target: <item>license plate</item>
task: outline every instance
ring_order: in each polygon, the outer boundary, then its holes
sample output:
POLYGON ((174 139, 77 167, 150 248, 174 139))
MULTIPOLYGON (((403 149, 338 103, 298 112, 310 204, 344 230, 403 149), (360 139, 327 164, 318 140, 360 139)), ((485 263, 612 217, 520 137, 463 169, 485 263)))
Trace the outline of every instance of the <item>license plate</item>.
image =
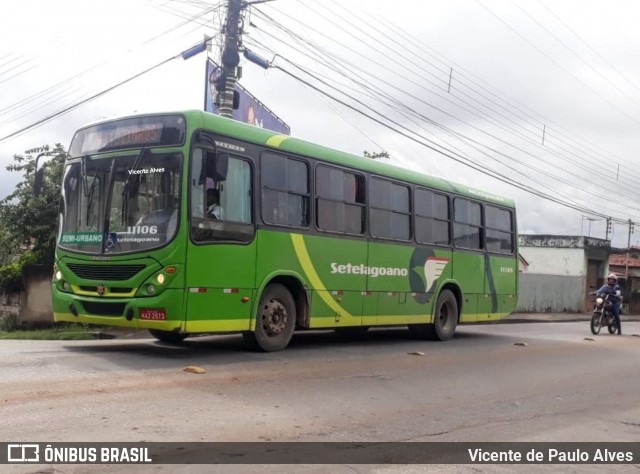
POLYGON ((150 309, 140 308, 140 319, 147 320, 166 320, 166 313, 165 309, 150 309))

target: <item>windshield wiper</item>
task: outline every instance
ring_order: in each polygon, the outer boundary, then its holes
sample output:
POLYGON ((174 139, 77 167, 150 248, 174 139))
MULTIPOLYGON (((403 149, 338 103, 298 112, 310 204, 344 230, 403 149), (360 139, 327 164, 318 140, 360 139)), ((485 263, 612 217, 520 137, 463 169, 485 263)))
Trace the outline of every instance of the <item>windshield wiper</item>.
MULTIPOLYGON (((128 213, 129 187, 131 176, 135 173, 129 173, 125 180, 122 193, 122 199, 121 222, 125 226, 128 213)), ((133 163, 131 169, 128 171, 135 171, 141 162, 143 158, 149 150, 148 148, 142 148, 133 163)))
POLYGON ((88 197, 89 195, 87 179, 87 160, 89 157, 89 155, 83 155, 81 158, 81 167, 82 187, 85 197, 88 197))
MULTIPOLYGON (((98 171, 99 171, 99 168, 96 168, 88 194, 87 207, 86 226, 89 226, 89 223, 91 212, 93 200, 94 197, 98 171)), ((83 179, 86 180, 86 173, 83 179)))

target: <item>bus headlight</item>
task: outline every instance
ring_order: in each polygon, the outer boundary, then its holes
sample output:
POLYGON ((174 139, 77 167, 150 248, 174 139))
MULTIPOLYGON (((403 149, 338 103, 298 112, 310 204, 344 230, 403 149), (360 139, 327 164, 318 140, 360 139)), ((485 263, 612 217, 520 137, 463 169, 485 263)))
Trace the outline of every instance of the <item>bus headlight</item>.
POLYGON ((55 280, 58 281, 62 279, 62 272, 59 270, 58 269, 55 273, 55 280))
POLYGON ((164 292, 175 286, 176 278, 179 273, 179 266, 175 265, 169 265, 162 268, 158 269, 141 282, 136 293, 138 297, 159 296, 164 292))

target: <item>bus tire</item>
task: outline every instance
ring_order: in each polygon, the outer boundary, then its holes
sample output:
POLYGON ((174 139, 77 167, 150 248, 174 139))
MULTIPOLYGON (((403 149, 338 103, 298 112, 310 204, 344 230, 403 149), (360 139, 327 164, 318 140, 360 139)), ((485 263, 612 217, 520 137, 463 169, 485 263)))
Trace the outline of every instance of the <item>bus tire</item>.
POLYGON ((165 331, 161 330, 149 329, 149 333, 156 339, 162 342, 172 344, 181 344, 188 334, 179 333, 174 331, 165 331))
POLYGON ((440 294, 436 302, 434 320, 434 324, 421 324, 409 325, 409 330, 412 336, 419 339, 423 339, 443 341, 451 339, 454 335, 458 320, 458 308, 457 301, 453 293, 449 290, 444 289, 440 294))
POLYGON ((457 301, 453 293, 449 290, 445 289, 440 294, 436 303, 433 328, 434 326, 434 336, 436 340, 445 341, 452 338, 455 332, 459 316, 458 306, 457 301))
POLYGON ((275 283, 267 286, 263 293, 257 310, 255 331, 243 333, 245 340, 252 348, 266 352, 273 352, 285 349, 293 336, 296 322, 296 309, 294 300, 288 289, 282 284, 275 283))

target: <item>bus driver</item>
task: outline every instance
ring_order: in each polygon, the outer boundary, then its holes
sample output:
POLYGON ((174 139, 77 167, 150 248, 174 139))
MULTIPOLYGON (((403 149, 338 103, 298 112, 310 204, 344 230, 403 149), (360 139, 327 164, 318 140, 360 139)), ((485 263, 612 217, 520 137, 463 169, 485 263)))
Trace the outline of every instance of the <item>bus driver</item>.
POLYGON ((220 194, 218 189, 214 188, 208 188, 207 191, 207 217, 217 219, 223 219, 223 211, 220 205, 220 194))

